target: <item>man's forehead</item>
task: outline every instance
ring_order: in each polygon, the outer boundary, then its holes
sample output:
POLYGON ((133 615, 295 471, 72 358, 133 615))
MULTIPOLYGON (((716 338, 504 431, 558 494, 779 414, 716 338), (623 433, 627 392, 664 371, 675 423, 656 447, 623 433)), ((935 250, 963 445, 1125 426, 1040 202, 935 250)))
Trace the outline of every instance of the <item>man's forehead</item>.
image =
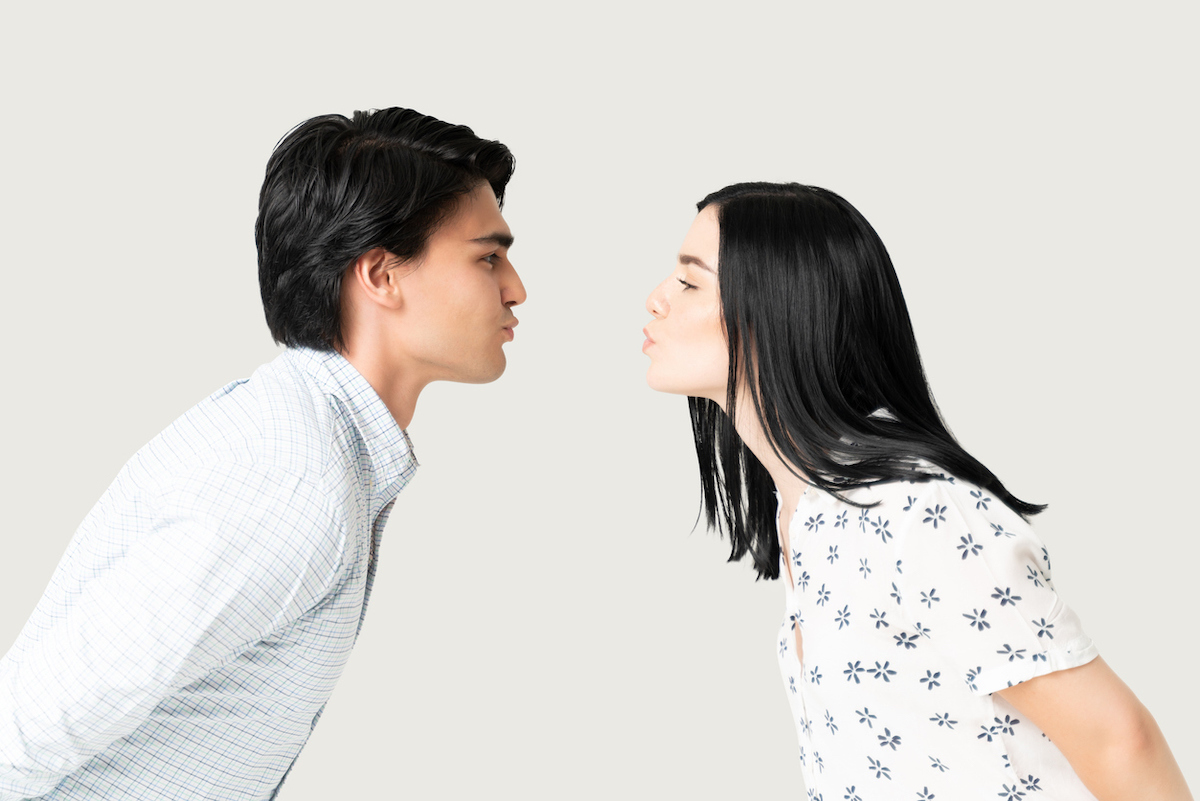
POLYGON ((513 241, 513 235, 502 215, 491 188, 486 182, 464 197, 447 228, 452 229, 459 239, 469 242, 495 246, 510 247, 513 241))

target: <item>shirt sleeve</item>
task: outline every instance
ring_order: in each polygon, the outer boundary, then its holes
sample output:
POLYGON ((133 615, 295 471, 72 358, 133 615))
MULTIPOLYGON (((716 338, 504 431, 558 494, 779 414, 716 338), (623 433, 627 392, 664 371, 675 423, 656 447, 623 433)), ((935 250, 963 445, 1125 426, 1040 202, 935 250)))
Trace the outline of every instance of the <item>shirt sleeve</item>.
POLYGON ((53 789, 64 777, 117 740, 131 734, 167 696, 233 660, 254 643, 304 615, 324 598, 337 582, 345 546, 345 530, 322 495, 302 478, 262 466, 233 464, 194 469, 143 501, 121 503, 85 524, 50 585, 71 588, 68 602, 49 590, 8 655, 0 663, 0 800, 39 796, 53 789))
POLYGON ((1062 601, 1050 578, 1050 561, 1046 549, 1025 520, 985 491, 964 482, 936 479, 917 485, 909 503, 911 520, 898 544, 903 569, 898 581, 904 613, 947 664, 977 695, 986 695, 1041 675, 1085 664, 1098 655, 1095 645, 1083 630, 1077 615, 1062 601))

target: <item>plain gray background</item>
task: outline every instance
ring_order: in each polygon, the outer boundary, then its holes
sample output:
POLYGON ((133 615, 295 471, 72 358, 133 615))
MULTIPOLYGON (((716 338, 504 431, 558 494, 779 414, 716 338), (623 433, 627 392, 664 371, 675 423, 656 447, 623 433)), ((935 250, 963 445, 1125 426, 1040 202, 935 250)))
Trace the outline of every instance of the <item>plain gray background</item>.
POLYGON ((699 197, 734 180, 802 180, 841 192, 876 226, 897 263, 935 396, 957 437, 1023 498, 1051 504, 1036 524, 1054 559, 1056 583, 1110 662, 1155 714, 1194 788, 1200 788, 1194 676, 1197 445, 1196 398, 1197 12, 1195 4, 1006 3, 1000 11, 962 3, 751 4, 613 2, 572 9, 547 3, 212 3, 197 7, 119 2, 29 5, 7 10, 3 36, 3 287, 6 352, 0 492, 0 650, 15 638, 76 526, 131 454, 190 405, 276 354, 259 311, 252 233, 260 175, 273 145, 289 127, 314 114, 405 104, 508 143, 519 163, 504 212, 518 239, 511 255, 530 292, 504 378, 489 386, 432 385, 422 397, 410 430, 423 466, 392 514, 368 624, 326 714, 288 782, 283 798, 663 798, 800 797, 796 742, 773 652, 783 588, 725 560, 725 543, 694 525, 699 493, 684 399, 654 394, 643 385, 644 296, 670 269, 699 197))

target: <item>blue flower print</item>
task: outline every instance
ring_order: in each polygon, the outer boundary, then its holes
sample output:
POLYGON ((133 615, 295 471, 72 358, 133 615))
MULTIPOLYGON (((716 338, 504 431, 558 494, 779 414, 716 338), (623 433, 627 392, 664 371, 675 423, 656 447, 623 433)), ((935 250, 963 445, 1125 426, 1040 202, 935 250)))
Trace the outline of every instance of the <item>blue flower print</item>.
POLYGON ((839 558, 838 551, 838 546, 834 545, 829 547, 829 553, 827 558, 831 565, 839 558))
POLYGON ((789 620, 791 623, 791 630, 795 630, 798 625, 803 629, 803 619, 800 610, 797 610, 796 612, 789 614, 789 620))
POLYGON ((903 571, 901 570, 902 560, 897 560, 896 565, 896 572, 901 575, 903 571))
POLYGON ((1036 570, 1034 566, 1030 565, 1027 568, 1028 573, 1026 578, 1032 581, 1035 587, 1039 587, 1043 586, 1042 582, 1040 579, 1040 573, 1036 570))
POLYGON ((922 791, 918 792, 917 801, 933 801, 935 798, 935 794, 929 791, 927 787, 924 787, 922 791))
POLYGON ((996 651, 996 653, 1008 656, 1008 661, 1011 662, 1017 659, 1025 659, 1024 655, 1027 649, 1014 649, 1008 644, 1004 644, 1003 648, 996 651))
POLYGON ((890 530, 889 532, 889 522, 881 516, 874 524, 874 533, 881 538, 882 543, 886 545, 888 540, 894 536, 890 530))
POLYGON ((838 726, 834 722, 834 718, 827 709, 825 712, 825 724, 830 731, 832 736, 837 734, 838 726))
POLYGON ((925 523, 932 523, 935 530, 938 526, 939 522, 944 523, 946 520, 944 514, 948 507, 935 504, 933 508, 926 508, 925 511, 927 515, 922 522, 925 523))
POLYGON ((936 588, 932 588, 928 593, 921 592, 921 602, 931 609, 934 602, 938 602, 942 599, 936 596, 936 588))
POLYGON ((902 602, 901 594, 895 582, 892 582, 892 592, 890 593, 890 597, 894 598, 899 606, 902 602))
POLYGON ((914 627, 918 635, 928 638, 930 638, 931 629, 925 627, 918 621, 914 623, 914 627))
POLYGON ((823 801, 823 795, 811 789, 808 789, 807 793, 808 795, 808 801, 823 801))
POLYGON ((1045 618, 1042 618, 1036 621, 1031 621, 1039 629, 1036 635, 1040 638, 1044 636, 1052 640, 1054 635, 1048 630, 1054 628, 1054 624, 1050 624, 1046 622, 1045 618))
POLYGON ((865 532, 869 521, 869 516, 866 509, 861 509, 858 519, 858 523, 861 531, 865 532))
POLYGON ((848 511, 841 511, 838 515, 834 523, 834 528, 842 528, 844 531, 848 526, 848 521, 849 515, 848 511))
POLYGON ((810 721, 806 718, 802 716, 801 723, 801 730, 806 736, 811 735, 811 726, 810 721))
POLYGON ((932 763, 931 767, 943 773, 949 770, 949 767, 943 763, 938 759, 932 756, 930 756, 932 763))
POLYGON ((861 710, 855 710, 855 714, 860 716, 859 723, 866 723, 869 729, 873 728, 872 721, 878 718, 877 716, 869 712, 869 708, 865 707, 861 710))
POLYGON ((878 735, 877 738, 881 747, 890 747, 894 752, 897 748, 897 746, 901 744, 901 739, 899 735, 892 735, 889 728, 885 728, 883 735, 878 735))
POLYGON ((963 617, 969 619, 969 625, 977 629, 982 632, 983 630, 991 627, 990 623, 986 621, 987 610, 972 609, 972 613, 963 613, 963 617))
POLYGON ((823 514, 818 514, 814 517, 810 516, 805 524, 806 529, 811 532, 819 531, 819 527, 824 524, 823 518, 823 514))
POLYGON ((878 629, 882 627, 889 627, 890 625, 885 619, 887 612, 881 612, 876 608, 870 616, 875 622, 875 628, 878 629))
POLYGON ((957 546, 957 549, 962 551, 961 558, 965 561, 969 555, 978 555, 984 546, 974 543, 972 534, 968 533, 965 537, 960 537, 961 544, 957 546))
POLYGON ((953 730, 954 725, 956 725, 959 721, 950 719, 950 714, 948 712, 943 714, 935 714, 935 716, 930 718, 929 720, 937 723, 939 727, 944 726, 948 729, 953 730))
POLYGON ((825 589, 825 584, 822 584, 820 589, 817 592, 817 599, 816 604, 821 607, 826 602, 827 602, 831 595, 830 591, 825 589))
POLYGON ((789 687, 792 694, 797 694, 797 689, 794 676, 789 676, 789 687))
POLYGON ((1042 790, 1040 786, 1040 778, 1035 778, 1032 774, 1028 774, 1026 778, 1021 778, 1020 781, 1026 791, 1034 792, 1038 792, 1042 790))
POLYGON ((876 660, 874 669, 868 669, 872 676, 877 679, 881 678, 890 683, 890 676, 896 675, 897 671, 890 668, 890 661, 885 661, 882 666, 876 660))
POLYGON ((979 490, 971 490, 970 495, 976 499, 976 509, 980 509, 987 510, 988 508, 987 504, 993 501, 990 497, 986 497, 983 491, 979 490))
POLYGON ((860 679, 858 674, 862 673, 866 670, 861 665, 861 661, 856 661, 852 663, 847 661, 848 668, 842 672, 847 676, 847 682, 852 680, 857 684, 861 683, 860 679))
POLYGON ((1003 721, 998 717, 994 717, 994 721, 996 725, 996 729, 1001 733, 1011 736, 1015 734, 1014 728, 1021 721, 1006 714, 1003 721))
POLYGON ((792 552, 792 559, 794 566, 798 569, 802 567, 802 563, 801 559, 802 555, 802 552, 794 550, 792 552))
POLYGON ((976 680, 982 671, 982 668, 977 666, 976 668, 967 672, 965 679, 966 683, 973 691, 977 691, 976 680))
POLYGON ((1012 594, 1011 588, 1002 589, 998 587, 994 587, 995 591, 991 597, 999 600, 1002 608, 1006 605, 1015 605, 1017 601, 1022 600, 1021 596, 1012 594))
POLYGON ((994 536, 997 537, 1005 536, 1011 538, 1016 536, 1015 532, 1006 531, 1002 525, 992 523, 991 526, 994 536))
POLYGON ((890 769, 884 766, 881 761, 878 761, 873 758, 868 757, 870 765, 868 771, 873 771, 875 774, 875 778, 886 778, 891 781, 890 769))
POLYGON ((797 585, 802 591, 806 590, 811 578, 807 571, 803 571, 797 580, 797 585))
POLYGON ((823 677, 819 670, 819 666, 815 666, 809 673, 809 682, 819 686, 820 682, 823 677))
POLYGON ((838 629, 841 630, 844 626, 848 626, 850 621, 850 613, 848 609, 848 605, 845 605, 841 611, 837 613, 835 620, 838 624, 838 629))
POLYGON ((1040 661, 1044 662, 1048 661, 1046 652, 1038 652, 1031 655, 1031 660, 1035 662, 1040 661))
POLYGON ((981 733, 977 735, 977 739, 986 739, 987 742, 993 742, 994 737, 998 736, 997 727, 993 726, 992 727, 981 725, 981 733))
POLYGON ((1026 795, 1019 790, 1015 784, 1011 788, 1005 783, 1001 792, 997 794, 1004 801, 1018 801, 1026 795))
POLYGON ((788 648, 788 643, 786 638, 781 638, 779 644, 779 654, 782 658, 787 652, 788 648))
POLYGON ((926 676, 920 679, 920 684, 925 684, 928 690, 932 690, 935 686, 940 686, 940 682, 937 680, 941 675, 940 671, 934 672, 927 670, 926 672, 926 676))
POLYGON ((860 566, 858 570, 863 575, 864 581, 868 576, 872 572, 868 565, 868 560, 864 558, 860 560, 860 566))
POLYGON ((917 636, 905 632, 901 632, 893 636, 897 646, 905 649, 906 650, 917 648, 917 636))
POLYGON ((862 801, 861 797, 856 792, 856 786, 851 786, 846 788, 846 793, 844 796, 844 801, 862 801))
POLYGON ((1044 546, 1041 548, 1042 552, 1043 560, 1046 566, 1046 573, 1048 574, 1051 569, 1050 561, 1047 550, 1044 546))
POLYGON ((911 496, 906 496, 906 504, 903 508, 903 511, 910 511, 917 500, 917 497, 911 496))
POLYGON ((819 754, 815 749, 813 755, 814 765, 818 770, 818 772, 823 773, 823 760, 819 754))

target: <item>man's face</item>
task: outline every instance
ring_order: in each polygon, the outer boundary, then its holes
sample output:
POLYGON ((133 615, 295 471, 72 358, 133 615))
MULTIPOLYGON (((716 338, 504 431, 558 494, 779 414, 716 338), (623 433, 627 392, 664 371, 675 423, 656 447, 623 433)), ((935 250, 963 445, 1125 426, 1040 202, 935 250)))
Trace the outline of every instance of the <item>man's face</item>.
POLYGON ((469 383, 485 383, 497 379, 505 370, 506 358, 501 345, 513 340, 517 320, 511 308, 525 301, 526 291, 507 255, 513 239, 490 186, 485 182, 459 200, 451 216, 431 235, 423 255, 412 264, 397 265, 403 304, 399 346, 427 380, 445 380, 469 383))

